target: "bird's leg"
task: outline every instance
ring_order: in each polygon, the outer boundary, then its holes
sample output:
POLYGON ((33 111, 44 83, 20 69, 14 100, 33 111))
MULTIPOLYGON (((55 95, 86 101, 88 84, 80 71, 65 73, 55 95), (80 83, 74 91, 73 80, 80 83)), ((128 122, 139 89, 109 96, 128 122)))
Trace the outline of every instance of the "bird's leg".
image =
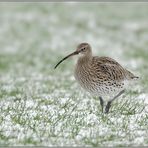
POLYGON ((103 114, 104 105, 104 102, 101 96, 99 96, 100 103, 102 111, 103 114))
POLYGON ((105 113, 107 114, 108 113, 111 106, 112 101, 108 101, 108 102, 105 108, 105 113))
POLYGON ((108 101, 108 102, 105 108, 105 113, 108 113, 111 106, 111 103, 122 94, 126 91, 124 90, 123 90, 117 94, 112 100, 108 101))

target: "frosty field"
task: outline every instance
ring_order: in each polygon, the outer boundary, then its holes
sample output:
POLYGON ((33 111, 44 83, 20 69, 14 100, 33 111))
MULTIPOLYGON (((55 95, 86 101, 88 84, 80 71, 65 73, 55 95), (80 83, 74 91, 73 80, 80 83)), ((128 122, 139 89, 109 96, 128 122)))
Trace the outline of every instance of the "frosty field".
POLYGON ((148 146, 148 4, 144 3, 33 3, 0 3, 0 146, 15 145, 71 146, 131 146, 148 146), (128 88, 125 94, 116 100, 113 104, 109 114, 102 114, 98 97, 94 98, 89 94, 82 90, 73 77, 74 66, 77 58, 72 58, 64 62, 54 71, 54 66, 61 58, 75 50, 76 45, 81 42, 87 42, 91 44, 94 54, 100 56, 108 56, 115 59, 129 70, 141 78, 128 88))

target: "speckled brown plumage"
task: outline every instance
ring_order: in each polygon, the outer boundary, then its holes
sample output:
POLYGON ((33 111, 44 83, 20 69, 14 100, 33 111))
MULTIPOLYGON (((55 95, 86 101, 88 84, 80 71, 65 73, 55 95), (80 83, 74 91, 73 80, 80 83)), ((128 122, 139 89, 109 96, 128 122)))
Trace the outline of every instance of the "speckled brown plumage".
POLYGON ((97 95, 107 95, 116 93, 122 89, 124 88, 126 82, 129 80, 136 78, 133 74, 121 66, 119 63, 112 59, 108 57, 93 57, 90 59, 89 60, 87 56, 86 58, 85 56, 80 58, 79 59, 75 69, 75 77, 82 87, 91 93, 93 93, 97 95))
POLYGON ((104 57, 92 56, 92 52, 91 47, 88 43, 82 43, 77 46, 77 47, 76 51, 66 57, 58 63, 55 67, 55 68, 63 61, 69 57, 74 55, 81 54, 81 57, 79 58, 75 67, 75 78, 82 87, 83 88, 87 91, 96 96, 99 96, 101 106, 103 111, 104 102, 102 98, 102 97, 106 96, 110 96, 111 98, 108 102, 105 109, 105 112, 108 113, 112 101, 123 93, 127 83, 131 80, 139 78, 137 77, 126 69, 121 66, 118 62, 113 59, 108 57, 104 57))

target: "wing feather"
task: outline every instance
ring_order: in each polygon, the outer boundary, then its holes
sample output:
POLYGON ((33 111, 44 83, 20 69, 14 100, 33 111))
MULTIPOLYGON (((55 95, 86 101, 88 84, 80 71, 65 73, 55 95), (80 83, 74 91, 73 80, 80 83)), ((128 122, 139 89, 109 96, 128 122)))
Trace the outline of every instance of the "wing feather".
POLYGON ((98 77, 101 77, 115 81, 123 81, 127 79, 128 79, 139 78, 133 75, 135 74, 133 74, 121 66, 118 62, 111 58, 107 57, 94 57, 93 60, 93 68, 94 66, 97 70, 98 77))

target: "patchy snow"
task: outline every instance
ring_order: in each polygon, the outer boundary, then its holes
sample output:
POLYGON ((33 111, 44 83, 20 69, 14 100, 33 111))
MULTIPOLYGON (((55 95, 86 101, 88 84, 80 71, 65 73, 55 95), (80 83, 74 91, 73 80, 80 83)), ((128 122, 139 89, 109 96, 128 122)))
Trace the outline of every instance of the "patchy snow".
POLYGON ((114 147, 119 145, 122 146, 128 145, 132 146, 137 145, 147 145, 147 121, 148 103, 147 84, 142 85, 142 78, 134 85, 130 86, 129 92, 122 96, 119 100, 114 102, 109 115, 105 115, 101 113, 100 105, 98 99, 93 97, 78 86, 73 76, 73 59, 67 61, 58 69, 54 70, 54 66, 60 57, 64 56, 69 53, 75 50, 77 44, 81 42, 89 42, 92 46, 94 55, 102 56, 109 56, 117 60, 130 70, 133 70, 135 74, 140 73, 145 80, 147 75, 146 68, 146 61, 142 55, 135 57, 131 54, 137 51, 147 51, 147 16, 141 13, 148 10, 146 6, 138 12, 139 15, 133 21, 130 16, 133 12, 137 13, 137 7, 132 6, 125 11, 126 6, 115 7, 108 5, 101 4, 101 6, 94 4, 89 5, 85 4, 70 3, 66 4, 53 4, 49 5, 45 4, 28 4, 8 6, 5 3, 0 11, 1 24, 0 33, 0 114, 0 129, 1 133, 0 138, 0 143, 7 145, 37 145, 54 146, 58 145, 63 146, 104 146, 108 145, 114 147), (122 10, 118 13, 116 11, 120 9, 122 10), (124 11, 127 15, 122 14, 124 11), (139 68, 144 65, 141 69, 139 68))

